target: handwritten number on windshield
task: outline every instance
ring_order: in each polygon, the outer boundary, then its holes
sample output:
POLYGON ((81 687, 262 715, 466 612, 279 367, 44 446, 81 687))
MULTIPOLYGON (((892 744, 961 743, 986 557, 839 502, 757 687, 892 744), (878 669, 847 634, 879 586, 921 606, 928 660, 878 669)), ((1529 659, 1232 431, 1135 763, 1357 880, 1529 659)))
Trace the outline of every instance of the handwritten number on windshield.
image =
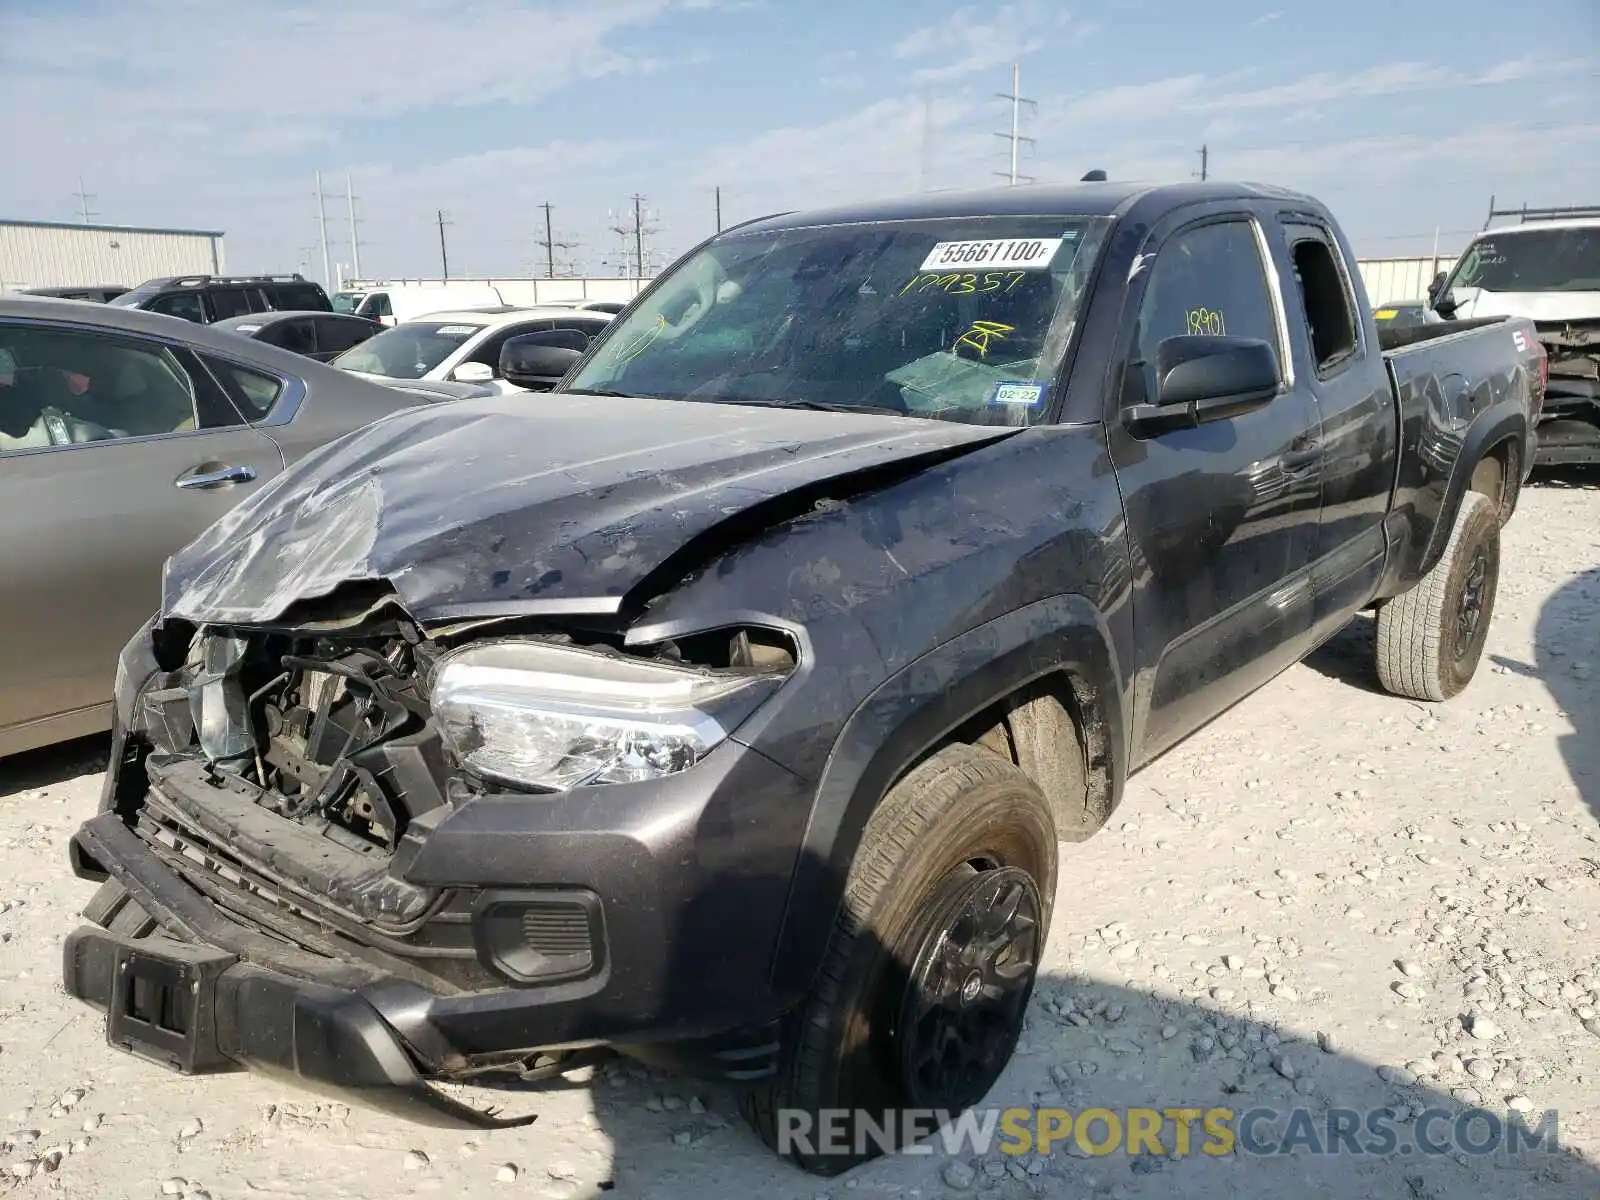
POLYGON ((1013 270, 978 273, 918 273, 900 290, 899 295, 906 295, 914 290, 920 295, 934 290, 954 295, 983 294, 998 292, 1003 294, 1010 291, 1026 276, 1026 272, 1013 270))

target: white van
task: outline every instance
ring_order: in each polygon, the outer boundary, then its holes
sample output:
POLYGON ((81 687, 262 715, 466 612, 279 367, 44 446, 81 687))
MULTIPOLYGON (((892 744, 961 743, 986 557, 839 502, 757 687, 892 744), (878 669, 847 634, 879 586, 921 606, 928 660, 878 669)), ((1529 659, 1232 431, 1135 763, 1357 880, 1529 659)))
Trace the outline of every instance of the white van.
POLYGON ((368 318, 388 326, 436 312, 451 310, 498 308, 506 307, 506 301, 498 289, 488 284, 445 284, 338 292, 331 297, 334 310, 368 318))

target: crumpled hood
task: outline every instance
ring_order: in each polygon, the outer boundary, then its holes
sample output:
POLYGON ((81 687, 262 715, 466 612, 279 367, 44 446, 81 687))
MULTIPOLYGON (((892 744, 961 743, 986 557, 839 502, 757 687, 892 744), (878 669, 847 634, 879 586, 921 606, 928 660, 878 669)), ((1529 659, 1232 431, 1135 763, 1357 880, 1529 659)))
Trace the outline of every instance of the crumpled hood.
POLYGON ((1497 293, 1475 288, 1456 289, 1458 304, 1455 319, 1465 319, 1504 316, 1524 317, 1538 322, 1581 321, 1600 318, 1600 291, 1497 293))
POLYGON ((462 401, 401 411, 323 447, 265 485, 169 560, 163 583, 163 613, 197 623, 272 623, 292 604, 326 595, 345 582, 385 581, 417 622, 512 614, 617 612, 627 592, 699 534, 768 500, 839 476, 998 440, 1017 429, 874 415, 545 393, 462 401))

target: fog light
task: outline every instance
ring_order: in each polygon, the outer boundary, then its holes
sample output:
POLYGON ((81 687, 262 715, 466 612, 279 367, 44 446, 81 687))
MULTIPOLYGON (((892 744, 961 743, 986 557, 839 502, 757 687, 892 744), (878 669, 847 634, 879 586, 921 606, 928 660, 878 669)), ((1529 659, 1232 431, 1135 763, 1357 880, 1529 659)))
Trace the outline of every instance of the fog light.
POLYGON ((487 894, 478 904, 473 923, 480 955, 487 966, 515 982, 543 984, 581 979, 598 973, 604 965, 605 937, 602 910, 598 895, 582 890, 549 891, 487 894))

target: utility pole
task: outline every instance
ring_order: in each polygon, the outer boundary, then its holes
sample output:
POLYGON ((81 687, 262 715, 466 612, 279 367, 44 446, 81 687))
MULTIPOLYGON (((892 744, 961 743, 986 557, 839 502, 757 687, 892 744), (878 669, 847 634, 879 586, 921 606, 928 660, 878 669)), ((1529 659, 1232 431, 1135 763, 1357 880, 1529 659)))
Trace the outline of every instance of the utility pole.
POLYGON ((1200 168, 1199 177, 1202 182, 1206 181, 1208 177, 1208 146, 1203 144, 1199 151, 1200 161, 1200 168))
POLYGON ((87 225, 91 223, 91 216, 99 213, 91 213, 89 206, 89 200, 97 198, 97 194, 86 193, 83 177, 78 176, 78 191, 72 194, 79 199, 83 222, 87 225))
POLYGON ((347 181, 346 195, 348 211, 353 278, 361 279, 361 272, 359 256, 359 240, 357 230, 357 222, 354 193, 350 173, 347 169, 347 181))
POLYGON ((325 286, 333 287, 332 272, 329 251, 325 199, 320 171, 316 171, 315 177, 321 254, 323 267, 323 281, 325 286))
MULTIPOLYGON (((1014 64, 1011 94, 997 94, 999 98, 1007 100, 1011 103, 1011 133, 1000 133, 995 135, 1010 141, 1010 157, 1009 184, 1014 185, 1025 177, 1019 175, 1019 157, 1020 145, 1024 142, 1033 143, 1034 139, 1020 135, 1020 107, 1025 104, 1037 109, 1034 101, 1023 98, 1020 93, 1020 64, 1014 64)), ((1000 173, 1002 177, 1006 177, 1006 173, 1000 173)))
POLYGON ((455 223, 447 219, 443 209, 437 211, 437 219, 441 256, 442 278, 448 280, 449 276, 448 260, 445 230, 446 225, 455 223))
POLYGON ((721 194, 720 184, 715 187, 715 218, 716 232, 721 233, 723 226, 722 217, 721 194))
POLYGON ((575 243, 555 240, 553 236, 552 216, 551 218, 552 206, 548 201, 537 207, 543 208, 545 216, 545 238, 535 243, 546 251, 547 278, 555 278, 555 249, 569 250, 574 247, 575 243))

